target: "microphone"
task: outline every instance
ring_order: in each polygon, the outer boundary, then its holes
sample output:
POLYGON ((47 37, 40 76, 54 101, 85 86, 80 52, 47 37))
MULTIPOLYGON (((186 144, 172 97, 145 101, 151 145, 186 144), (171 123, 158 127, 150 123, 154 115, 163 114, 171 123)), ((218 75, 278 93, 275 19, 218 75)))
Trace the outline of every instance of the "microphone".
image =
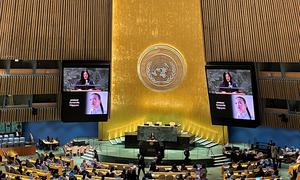
POLYGON ((231 82, 228 82, 228 87, 231 88, 232 88, 231 82))
POLYGON ((89 83, 87 79, 85 85, 89 85, 89 83))

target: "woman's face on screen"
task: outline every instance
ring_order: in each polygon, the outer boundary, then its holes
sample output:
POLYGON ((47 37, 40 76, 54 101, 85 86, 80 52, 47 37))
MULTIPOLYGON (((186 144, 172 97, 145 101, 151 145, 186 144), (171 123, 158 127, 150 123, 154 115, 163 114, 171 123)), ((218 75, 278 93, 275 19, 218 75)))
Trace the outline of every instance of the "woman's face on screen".
POLYGON ((101 101, 97 95, 92 95, 91 100, 92 106, 95 107, 100 107, 100 103, 101 101))
POLYGON ((229 74, 227 72, 225 75, 226 81, 228 81, 228 83, 231 79, 229 74))
POLYGON ((83 74, 83 78, 86 80, 89 78, 88 75, 89 74, 85 71, 83 74))
POLYGON ((237 109, 241 112, 246 112, 246 105, 244 101, 242 100, 244 99, 238 98, 236 100, 237 109))

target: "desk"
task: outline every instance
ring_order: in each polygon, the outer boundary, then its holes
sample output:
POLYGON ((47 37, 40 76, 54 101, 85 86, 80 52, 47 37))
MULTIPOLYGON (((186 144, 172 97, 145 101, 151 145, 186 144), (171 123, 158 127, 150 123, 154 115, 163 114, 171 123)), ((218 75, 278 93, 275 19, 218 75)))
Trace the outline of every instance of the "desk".
POLYGON ((50 150, 53 150, 53 147, 59 146, 59 142, 58 141, 54 139, 54 140, 49 141, 47 140, 42 140, 43 143, 46 148, 50 150))
MULTIPOLYGON (((166 150, 167 149, 177 149, 183 150, 186 148, 195 146, 194 139, 195 141, 195 135, 189 133, 187 134, 177 134, 177 141, 175 142, 169 142, 161 141, 164 145, 166 150)), ((137 132, 126 132, 125 135, 125 148, 139 148, 139 142, 137 138, 137 132)))
POLYGON ((3 156, 3 153, 10 152, 12 152, 20 156, 25 156, 34 155, 36 152, 36 146, 34 145, 27 145, 25 146, 18 147, 4 148, 0 148, 0 155, 3 156))
POLYGON ((163 126, 165 125, 157 126, 148 125, 150 126, 143 125, 140 125, 138 126, 137 135, 137 140, 141 141, 145 141, 148 140, 151 135, 151 133, 153 133, 156 140, 160 141, 169 142, 177 142, 177 140, 178 128, 175 126, 163 126))
POLYGON ((38 176, 41 178, 45 178, 46 180, 50 180, 51 174, 48 170, 48 172, 44 172, 46 171, 40 169, 30 168, 26 167, 26 172, 24 169, 25 173, 28 172, 33 174, 33 176, 37 175, 38 176))

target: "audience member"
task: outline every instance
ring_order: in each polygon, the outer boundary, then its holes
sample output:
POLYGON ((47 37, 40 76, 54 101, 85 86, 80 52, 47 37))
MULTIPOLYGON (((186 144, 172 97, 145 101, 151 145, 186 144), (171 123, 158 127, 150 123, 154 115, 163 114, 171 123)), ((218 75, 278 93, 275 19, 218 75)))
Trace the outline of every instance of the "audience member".
POLYGON ((277 166, 279 168, 281 168, 282 158, 283 160, 284 155, 283 151, 278 145, 278 153, 277 166))
POLYGON ((159 150, 157 153, 156 160, 156 164, 159 165, 161 164, 163 158, 161 153, 159 150))
POLYGON ((141 169, 144 175, 145 177, 145 165, 146 167, 145 163, 144 156, 140 154, 138 154, 138 178, 140 175, 140 173, 141 169))
POLYGON ((278 149, 275 144, 274 142, 271 146, 271 156, 273 164, 276 164, 278 162, 276 161, 278 157, 277 158, 278 154, 278 149))
POLYGON ((156 161, 152 161, 150 165, 149 171, 156 172, 157 170, 156 161))
POLYGON ((204 164, 202 164, 200 171, 200 177, 204 180, 205 180, 207 176, 207 172, 206 165, 204 164))
POLYGON ((94 151, 94 157, 97 162, 99 162, 99 158, 96 148, 94 151))
POLYGON ((173 172, 178 172, 179 171, 176 164, 173 164, 171 170, 173 172))
POLYGON ((259 166, 259 170, 255 175, 255 177, 264 177, 265 175, 264 170, 263 172, 263 167, 261 166, 259 166))
POLYGON ((239 161, 237 168, 236 166, 236 170, 239 170, 237 171, 242 170, 243 170, 243 168, 240 162, 239 161))
POLYGON ((190 159, 189 156, 190 158, 190 153, 189 148, 186 148, 184 151, 185 160, 184 158, 185 164, 189 164, 190 163, 190 159))
POLYGON ((184 163, 181 165, 181 166, 180 170, 183 171, 187 171, 188 170, 184 163))

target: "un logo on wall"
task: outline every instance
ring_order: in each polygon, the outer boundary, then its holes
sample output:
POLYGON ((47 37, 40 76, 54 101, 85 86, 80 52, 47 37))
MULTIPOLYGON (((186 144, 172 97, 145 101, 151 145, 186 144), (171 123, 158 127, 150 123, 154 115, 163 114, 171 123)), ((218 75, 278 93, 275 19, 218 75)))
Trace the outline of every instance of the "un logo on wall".
POLYGON ((168 91, 173 89, 179 86, 183 80, 186 72, 186 64, 183 57, 178 50, 168 45, 153 45, 145 50, 140 56, 139 58, 137 67, 138 75, 143 84, 148 88, 155 91, 168 91))

